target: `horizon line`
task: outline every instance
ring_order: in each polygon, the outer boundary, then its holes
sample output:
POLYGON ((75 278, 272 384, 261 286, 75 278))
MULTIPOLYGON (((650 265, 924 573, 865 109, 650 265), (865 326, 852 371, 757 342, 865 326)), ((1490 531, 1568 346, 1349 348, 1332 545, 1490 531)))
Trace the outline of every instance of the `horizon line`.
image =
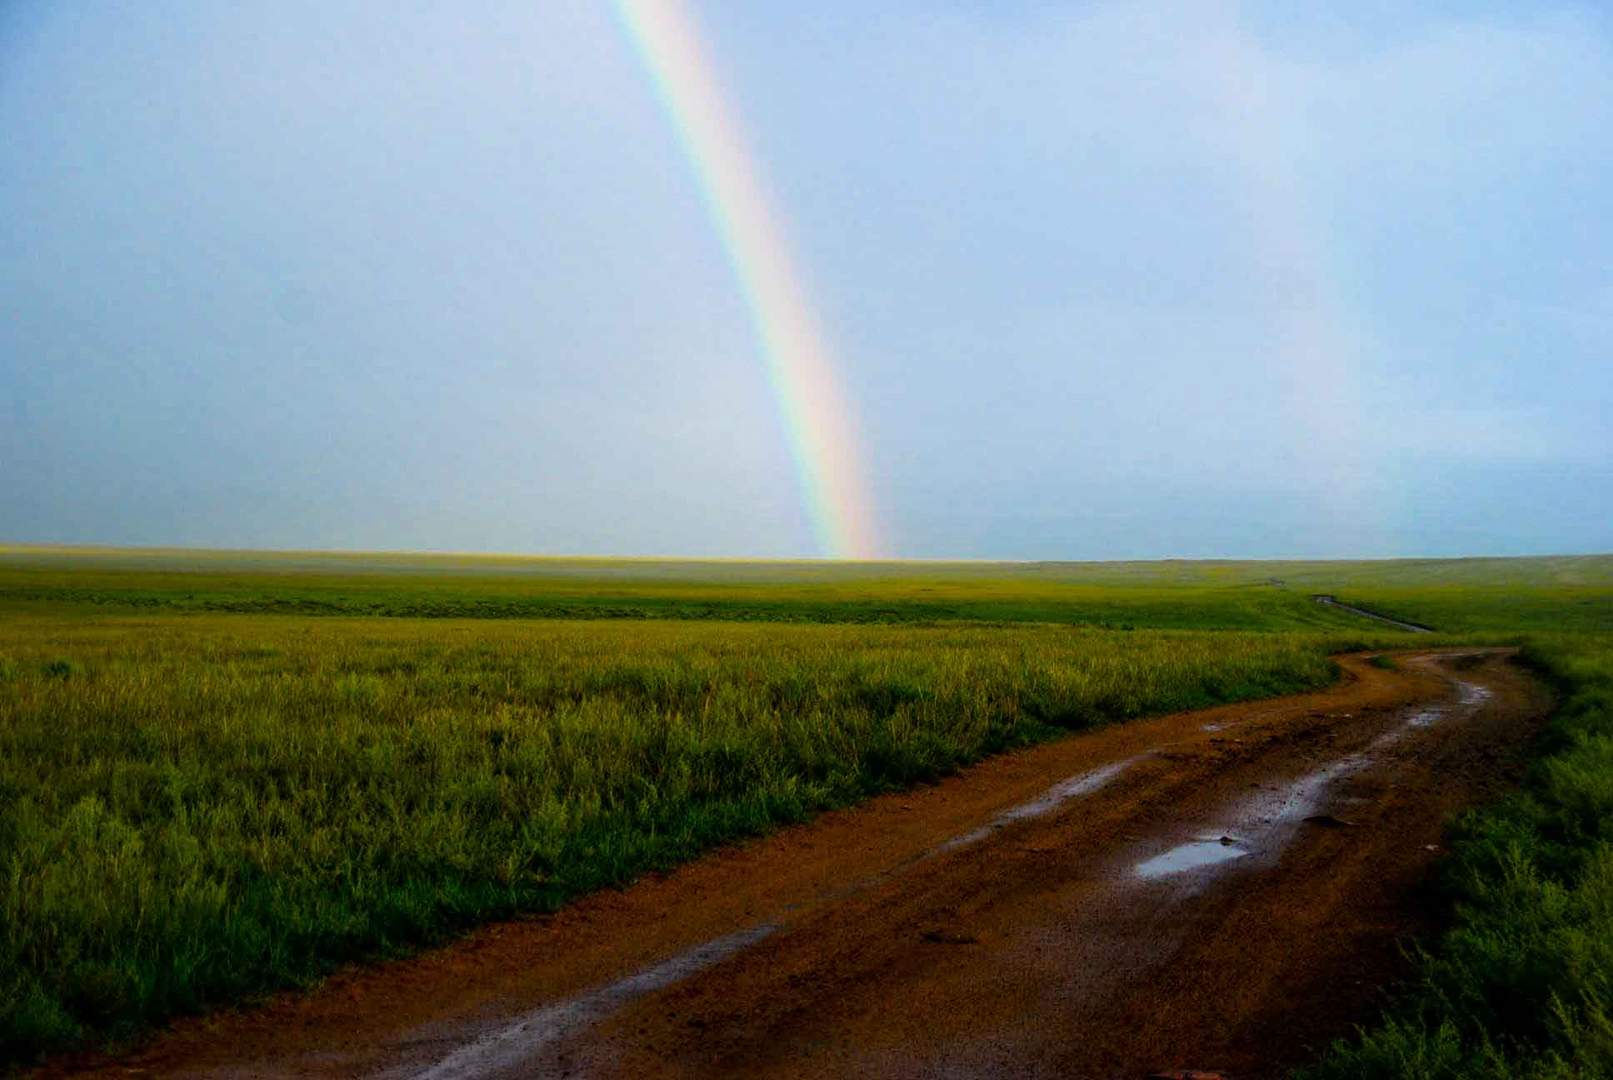
POLYGON ((1178 555, 1083 558, 1037 558, 994 556, 898 556, 862 559, 817 555, 777 555, 591 554, 420 548, 382 548, 254 547, 175 544, 130 544, 72 541, 19 541, 0 539, 0 555, 31 552, 63 554, 129 553, 187 553, 205 555, 250 555, 362 557, 366 556, 517 560, 540 562, 603 562, 652 563, 656 562, 781 564, 785 563, 842 566, 908 564, 1044 565, 1049 564, 1113 564, 1184 562, 1203 563, 1323 563, 1613 558, 1613 551, 1557 551, 1526 554, 1269 555, 1178 555))

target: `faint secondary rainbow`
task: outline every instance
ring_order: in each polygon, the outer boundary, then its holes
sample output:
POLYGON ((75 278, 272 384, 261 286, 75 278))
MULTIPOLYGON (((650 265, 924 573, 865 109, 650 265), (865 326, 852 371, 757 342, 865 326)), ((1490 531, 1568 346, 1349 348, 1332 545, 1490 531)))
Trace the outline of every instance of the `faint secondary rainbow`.
POLYGON ((771 384, 783 415, 808 514, 823 553, 836 558, 872 558, 879 553, 874 514, 850 407, 780 226, 764 192, 759 169, 722 94, 692 18, 681 0, 616 0, 617 13, 651 76, 690 162, 716 228, 752 314, 771 384))

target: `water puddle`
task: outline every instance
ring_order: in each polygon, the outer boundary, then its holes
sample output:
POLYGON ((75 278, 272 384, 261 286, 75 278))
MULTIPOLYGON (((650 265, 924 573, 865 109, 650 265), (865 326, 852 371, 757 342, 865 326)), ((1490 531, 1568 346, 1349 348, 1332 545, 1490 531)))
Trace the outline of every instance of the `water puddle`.
MULTIPOLYGON (((1458 679, 1453 679, 1457 692, 1456 706, 1465 712, 1473 712, 1492 697, 1492 692, 1484 686, 1458 679)), ((1446 704, 1437 704, 1415 711, 1406 718, 1405 727, 1417 729, 1430 727, 1447 716, 1449 710, 1446 704)))
POLYGON ((1406 726, 1414 728, 1425 728, 1433 725, 1443 715, 1443 710, 1438 708, 1430 708, 1413 713, 1406 721, 1406 726))
MULTIPOLYGON (((1406 738, 1412 731, 1428 728, 1448 717, 1451 710, 1447 705, 1434 705, 1407 712, 1401 722, 1378 736, 1362 751, 1346 755, 1277 789, 1262 792, 1240 805, 1228 815, 1226 831, 1239 837, 1197 838, 1135 863, 1134 874, 1145 881, 1223 866, 1250 855, 1269 856, 1279 851, 1307 819, 1316 819, 1331 786, 1339 780, 1361 771, 1376 761, 1378 753, 1406 738)), ((1491 697, 1490 689, 1457 679, 1458 705, 1468 715, 1491 697)), ((1333 823, 1343 820, 1320 815, 1333 823)))
POLYGON ((779 926, 769 923, 732 933, 710 941, 632 975, 558 1003, 536 1009, 466 1045, 415 1076, 421 1080, 480 1077, 521 1068, 524 1073, 541 1071, 533 1059, 564 1039, 596 1023, 636 999, 686 979, 774 933, 779 926))
POLYGON ((1056 784, 1036 798, 1003 811, 984 825, 945 842, 933 850, 936 855, 972 845, 1017 822, 1046 816, 1073 799, 1096 792, 1116 778, 1137 759, 1130 758, 1077 775, 1056 784))
POLYGON ((1213 838, 1199 837, 1136 863, 1133 871, 1139 879, 1150 881, 1218 867, 1252 855, 1268 856, 1278 851, 1306 818, 1315 815, 1327 787, 1335 780, 1366 765, 1368 758, 1363 755, 1352 755, 1275 790, 1263 792, 1238 806, 1229 816, 1228 832, 1213 838))
POLYGON ((1201 839, 1182 844, 1139 864, 1136 868, 1137 875, 1146 881, 1229 862, 1250 855, 1250 851, 1229 839, 1201 839))

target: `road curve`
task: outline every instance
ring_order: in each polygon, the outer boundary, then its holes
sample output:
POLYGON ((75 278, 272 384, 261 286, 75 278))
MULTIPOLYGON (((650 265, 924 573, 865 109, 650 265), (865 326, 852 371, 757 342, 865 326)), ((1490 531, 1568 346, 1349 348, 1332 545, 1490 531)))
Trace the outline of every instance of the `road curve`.
POLYGON ((1163 1068, 1221 1069, 1241 1077, 1274 1075, 1371 1016, 1385 984, 1404 972, 1400 941, 1428 927, 1423 887, 1449 815, 1515 777, 1526 737, 1549 711, 1549 695, 1497 649, 1404 653, 1396 671, 1343 657, 1344 680, 1327 691, 1122 724, 990 760, 930 788, 888 796, 575 904, 554 916, 491 926, 450 948, 336 976, 310 995, 285 995, 259 1008, 181 1023, 134 1056, 57 1060, 44 1073, 264 1076, 1139 1076, 1163 1068))

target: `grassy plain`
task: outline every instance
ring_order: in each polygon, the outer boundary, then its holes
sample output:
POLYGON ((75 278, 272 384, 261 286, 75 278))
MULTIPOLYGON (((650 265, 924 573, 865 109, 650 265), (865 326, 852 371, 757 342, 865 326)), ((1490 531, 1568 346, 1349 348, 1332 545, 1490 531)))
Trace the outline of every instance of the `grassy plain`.
POLYGON ((956 621, 1034 621, 1114 628, 1344 631, 1360 629, 1357 618, 1314 605, 1311 595, 1330 592, 1343 601, 1381 608, 1454 632, 1600 627, 1613 630, 1613 558, 1594 556, 1518 559, 1399 560, 1372 562, 1284 561, 1193 561, 1058 563, 751 561, 552 558, 400 554, 288 553, 0 547, 0 602, 13 606, 100 608, 105 610, 439 618, 714 619, 737 621, 916 623, 956 621))
POLYGON ((1313 687, 1332 677, 1328 653, 1351 647, 1428 642, 1313 603, 1320 592, 1489 642, 1552 630, 1551 656, 1604 655, 1613 635, 1613 558, 1336 563, 932 564, 743 563, 0 549, 0 952, 0 1042, 10 1057, 136 1029, 163 1017, 309 981, 342 962, 418 946, 490 917, 551 908, 571 897, 880 790, 927 780, 994 751, 1129 717, 1313 687))

